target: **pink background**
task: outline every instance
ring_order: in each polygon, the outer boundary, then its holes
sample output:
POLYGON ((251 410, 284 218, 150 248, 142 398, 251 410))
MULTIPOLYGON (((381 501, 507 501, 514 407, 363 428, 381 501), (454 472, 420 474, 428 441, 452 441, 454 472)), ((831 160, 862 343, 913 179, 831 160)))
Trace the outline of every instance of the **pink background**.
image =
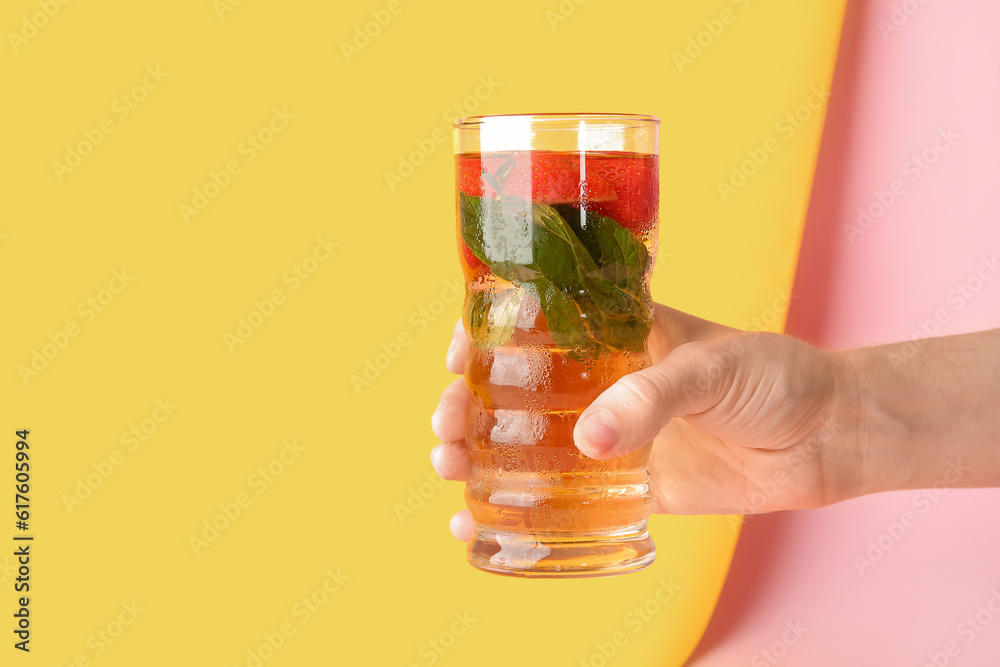
MULTIPOLYGON (((830 105, 800 259, 788 332, 824 347, 844 348, 913 338, 942 309, 947 322, 940 334, 1000 327, 1000 275, 978 284, 975 277, 985 258, 1000 256, 1000 1, 987 0, 874 0, 849 3, 830 105), (844 225, 856 224, 859 206, 879 214, 877 192, 890 190, 895 179, 899 193, 861 234, 849 239, 844 225), (934 162, 914 181, 912 156, 926 151, 934 162), (944 152, 932 148, 940 130, 957 134, 944 152), (979 291, 966 301, 952 291, 961 283, 979 291), (887 32, 896 6, 898 30, 887 32)), ((1000 666, 1000 613, 980 612, 981 626, 965 622, 986 607, 996 590, 994 609, 1000 609, 1000 490, 948 490, 934 503, 913 491, 870 496, 811 512, 791 512, 753 518, 747 523, 719 606, 699 649, 689 664, 698 667, 745 665, 914 665, 1000 666), (887 550, 861 573, 858 562, 879 540, 887 550), (908 511, 917 522, 909 528, 892 527, 908 511), (788 631, 797 621, 804 630, 788 631), (944 651, 952 641, 952 657, 944 651)))

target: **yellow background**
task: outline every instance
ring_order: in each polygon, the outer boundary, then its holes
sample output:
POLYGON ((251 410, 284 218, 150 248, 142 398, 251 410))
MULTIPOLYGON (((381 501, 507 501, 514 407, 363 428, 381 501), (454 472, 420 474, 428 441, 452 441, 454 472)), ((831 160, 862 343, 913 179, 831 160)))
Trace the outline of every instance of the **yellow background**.
POLYGON ((460 484, 431 482, 429 417, 449 377, 442 358, 461 305, 439 301, 460 276, 455 247, 449 108, 465 112, 612 111, 647 113, 662 117, 661 260, 654 277, 654 298, 737 327, 764 313, 790 284, 822 125, 822 109, 788 139, 776 133, 775 123, 830 81, 844 3, 770 0, 653 3, 400 1, 379 33, 347 60, 343 49, 389 2, 239 2, 168 2, 11 0, 3 4, 0 86, 5 91, 0 229, 0 304, 5 319, 0 350, 0 453, 13 464, 14 429, 29 427, 32 457, 32 652, 13 650, 13 473, 3 475, 0 572, 1 664, 249 665, 265 633, 295 628, 265 665, 599 665, 599 647, 621 630, 626 638, 610 665, 678 665, 694 647, 717 599, 739 531, 727 517, 656 517, 651 524, 660 555, 642 574, 598 580, 522 581, 482 574, 465 564, 463 546, 448 535, 447 518, 462 505, 460 484), (725 203, 716 183, 772 135, 781 148, 725 203), (241 494, 250 505, 197 554, 189 541, 241 494), (284 301, 239 345, 223 338, 276 289, 284 301), (411 340, 369 385, 357 391, 350 380, 402 333, 411 340), (113 130, 61 180, 52 165, 103 123, 113 130), (323 585, 328 569, 350 578, 303 622, 294 605, 323 585), (233 160, 238 171, 188 222, 181 209, 233 160), (304 450, 262 489, 256 473, 294 439, 304 450), (271 123, 275 109, 294 116, 251 161, 246 141, 271 123), (420 140, 430 154, 399 184, 386 181, 420 140), (109 645, 98 639, 133 601, 144 611, 109 645), (680 71, 673 57, 701 34, 708 46, 680 71), (101 484, 68 510, 66 498, 95 473, 101 484), (319 237, 339 245, 328 260, 310 264, 319 237), (651 604, 660 581, 682 587, 667 604, 651 604), (638 630, 628 615, 643 605, 658 610, 638 630), (725 8, 735 17, 717 36, 706 32, 725 8), (124 432, 145 426, 149 434, 133 452, 124 432), (465 629, 442 654, 427 643, 465 629), (167 399, 179 406, 160 423, 156 400, 167 399), (296 265, 316 268, 295 290, 296 265), (141 100, 123 117, 122 95, 141 100), (476 620, 466 629, 452 620, 466 612, 476 620), (124 287, 111 279, 123 269, 131 278, 124 287))

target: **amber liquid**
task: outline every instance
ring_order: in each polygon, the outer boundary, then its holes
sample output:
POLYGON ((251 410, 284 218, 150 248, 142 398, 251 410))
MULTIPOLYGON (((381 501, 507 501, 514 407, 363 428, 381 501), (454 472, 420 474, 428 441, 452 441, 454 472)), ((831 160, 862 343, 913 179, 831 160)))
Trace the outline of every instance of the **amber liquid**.
POLYGON ((531 328, 515 330, 515 344, 489 349, 471 348, 466 377, 474 396, 467 436, 473 459, 473 472, 466 488, 466 500, 477 525, 477 538, 470 547, 470 554, 483 569, 521 570, 523 574, 592 571, 611 568, 653 551, 645 528, 652 500, 647 469, 649 445, 629 455, 604 461, 587 458, 574 445, 573 430, 580 413, 605 389, 621 377, 649 365, 646 353, 605 353, 590 359, 575 359, 552 343, 546 332, 531 328), (553 555, 553 545, 571 546, 572 555, 553 555), (592 543, 611 539, 611 548, 594 549, 592 543))
MULTIPOLYGON (((650 365, 648 353, 621 351, 605 347, 597 351, 559 348, 553 341, 538 303, 529 290, 520 301, 513 337, 501 346, 480 345, 472 338, 465 376, 473 396, 466 438, 474 464, 466 489, 466 499, 477 528, 468 550, 469 562, 483 570, 526 576, 593 576, 638 570, 652 562, 656 551, 645 527, 652 503, 647 464, 651 444, 623 457, 603 461, 586 458, 574 445, 573 429, 582 411, 601 393, 621 377, 650 365)), ((467 280, 467 308, 476 291, 487 291, 492 299, 504 300, 502 291, 523 289, 494 275, 466 251, 462 258, 467 280)), ((649 246, 651 233, 642 240, 649 246)))

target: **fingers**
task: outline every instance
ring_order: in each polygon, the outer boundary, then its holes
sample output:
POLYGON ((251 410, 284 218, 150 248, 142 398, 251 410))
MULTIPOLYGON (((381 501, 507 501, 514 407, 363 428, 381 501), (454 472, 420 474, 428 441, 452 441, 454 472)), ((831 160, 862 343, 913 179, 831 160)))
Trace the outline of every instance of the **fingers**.
POLYGON ((443 442, 464 441, 466 424, 471 398, 471 392, 465 382, 464 376, 456 380, 443 391, 439 404, 432 417, 431 424, 434 434, 443 442))
MULTIPOLYGON (((432 430, 444 442, 434 447, 431 452, 431 464, 442 479, 460 481, 469 480, 472 462, 470 454, 464 441, 466 422, 470 405, 471 393, 462 376, 443 391, 438 407, 432 417, 432 430)), ((464 373, 469 348, 469 344, 462 320, 460 318, 454 327, 452 340, 446 355, 446 369, 456 375, 464 373)), ((450 530, 456 538, 465 542, 472 540, 474 525, 471 514, 467 509, 455 514, 450 521, 450 530)))
POLYGON ((709 409, 719 402, 732 381, 732 355, 719 355, 717 346, 712 343, 695 342, 680 345, 651 367, 625 376, 600 395, 582 414, 574 429, 574 439, 581 452, 590 458, 606 459, 627 454, 652 441, 656 434, 674 418, 699 413, 709 409), (711 374, 704 372, 709 366, 714 370, 711 374))
POLYGON ((448 371, 457 374, 461 374, 464 372, 466 361, 468 355, 469 343, 461 317, 454 327, 452 340, 446 356, 446 367, 448 371))
POLYGON ((452 516, 449 527, 454 537, 462 541, 467 542, 472 539, 474 530, 474 524, 472 516, 469 510, 463 510, 452 516))
POLYGON ((472 462, 470 453, 464 442, 441 443, 431 450, 431 462, 435 470, 442 479, 457 481, 466 481, 470 477, 472 462))

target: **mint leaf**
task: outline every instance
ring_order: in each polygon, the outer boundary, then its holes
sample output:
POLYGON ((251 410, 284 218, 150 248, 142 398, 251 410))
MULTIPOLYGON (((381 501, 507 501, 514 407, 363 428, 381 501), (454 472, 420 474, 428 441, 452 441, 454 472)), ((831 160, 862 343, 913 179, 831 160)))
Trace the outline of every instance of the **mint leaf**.
POLYGON ((476 197, 461 194, 462 233, 465 243, 497 276, 516 284, 526 283, 544 277, 563 290, 580 290, 584 288, 584 272, 597 270, 591 259, 566 223, 552 207, 532 204, 518 197, 504 195, 501 199, 476 197), (590 263, 581 266, 577 259, 590 263))
MULTIPOLYGON (((651 325, 652 303, 644 280, 650 257, 644 245, 612 219, 570 207, 556 207, 532 203, 518 197, 506 195, 497 198, 460 195, 461 228, 464 242, 497 276, 515 284, 538 300, 554 343, 571 348, 607 348, 636 351, 643 350, 651 325)), ((482 329, 489 316, 474 313, 468 313, 473 331, 482 329)), ((490 345, 497 336, 488 336, 483 344, 490 345)))
POLYGON ((641 281, 647 270, 650 259, 648 251, 643 243, 630 232, 612 219, 594 212, 564 204, 559 204, 554 207, 571 227, 601 269, 603 277, 624 289, 630 290, 641 281))

